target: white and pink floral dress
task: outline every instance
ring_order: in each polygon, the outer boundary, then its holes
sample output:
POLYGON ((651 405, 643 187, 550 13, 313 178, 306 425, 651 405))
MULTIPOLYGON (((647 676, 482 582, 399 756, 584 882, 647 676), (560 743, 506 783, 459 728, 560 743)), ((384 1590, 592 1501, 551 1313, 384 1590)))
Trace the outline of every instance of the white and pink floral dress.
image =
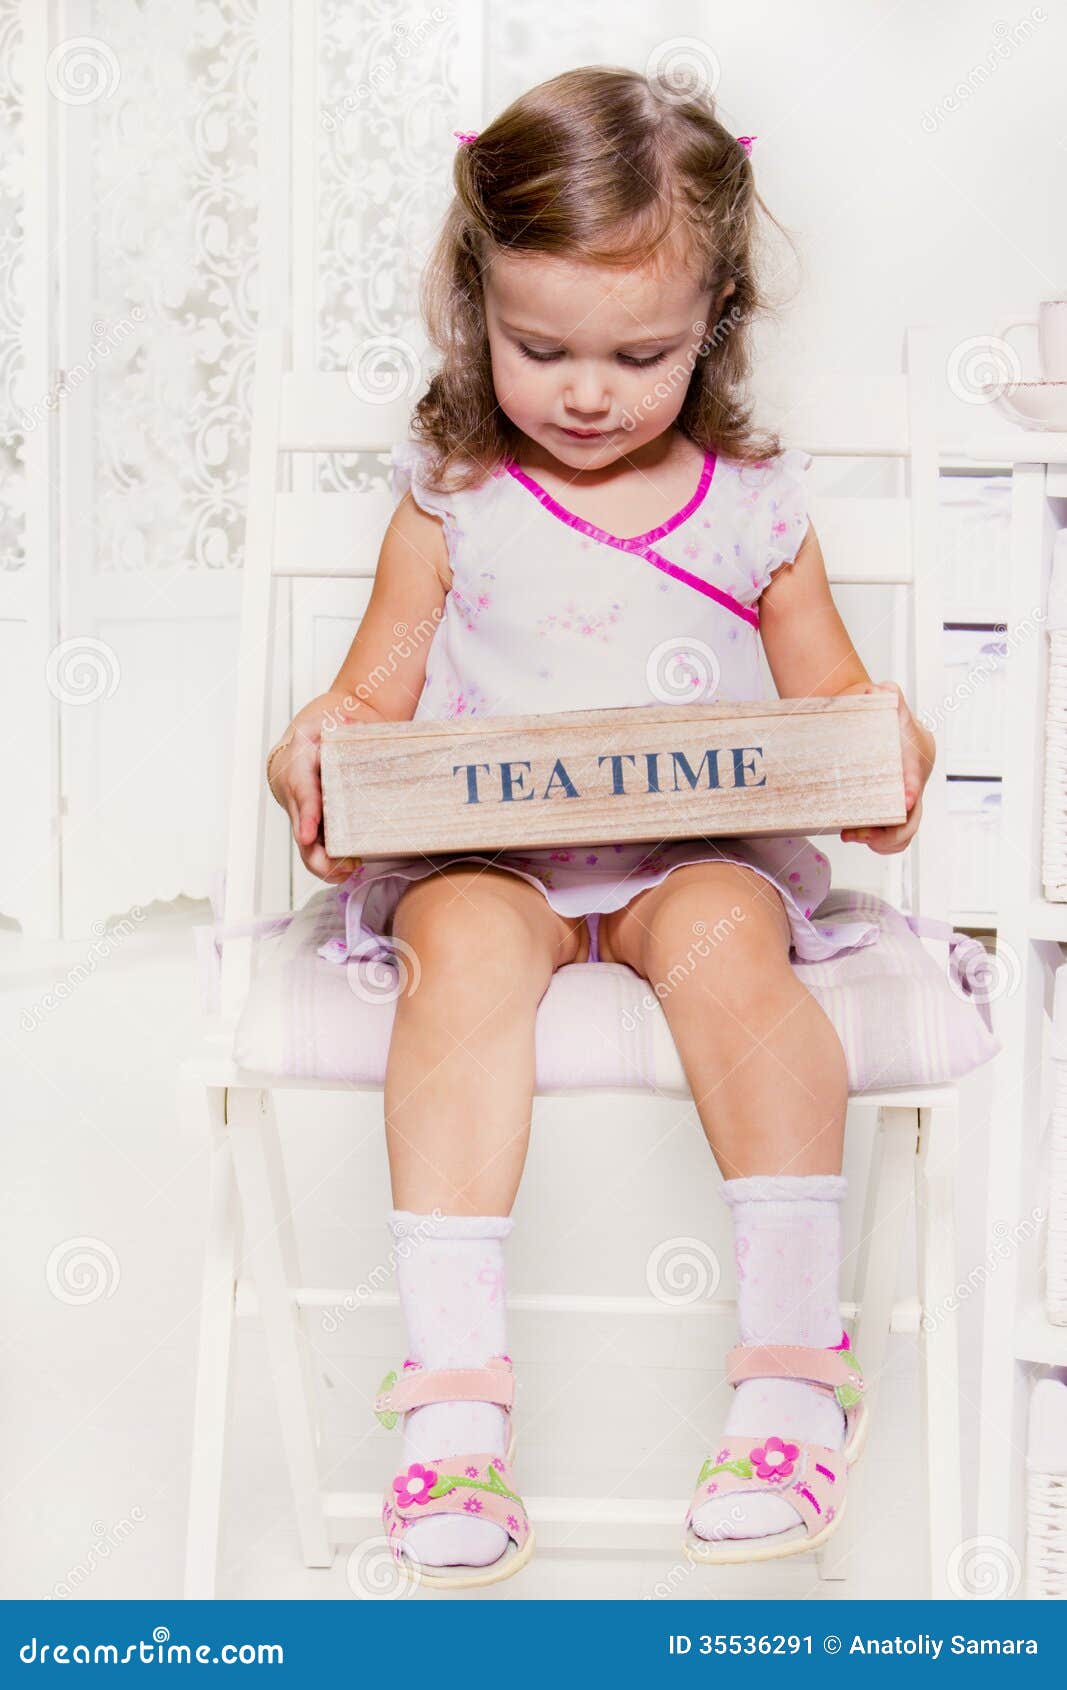
MULTIPOLYGON (((767 696, 759 665, 758 601, 774 570, 793 561, 808 524, 806 474, 813 459, 797 448, 754 466, 706 452, 696 488, 683 507, 659 527, 630 538, 614 535, 570 512, 513 461, 472 489, 442 494, 425 485, 426 447, 408 440, 393 447, 390 464, 394 497, 409 489, 421 508, 442 518, 453 576, 443 613, 428 650, 425 684, 413 716, 434 719, 658 704, 757 700, 767 696)), ((324 957, 351 965, 393 957, 392 913, 407 884, 451 862, 490 863, 528 880, 562 915, 589 917, 593 961, 598 915, 618 908, 686 862, 716 860, 746 864, 772 882, 783 896, 796 958, 817 961, 877 939, 878 927, 869 922, 819 923, 817 912, 831 885, 828 859, 809 839, 798 836, 588 846, 380 859, 363 863, 339 892, 346 928, 319 948, 324 957)))

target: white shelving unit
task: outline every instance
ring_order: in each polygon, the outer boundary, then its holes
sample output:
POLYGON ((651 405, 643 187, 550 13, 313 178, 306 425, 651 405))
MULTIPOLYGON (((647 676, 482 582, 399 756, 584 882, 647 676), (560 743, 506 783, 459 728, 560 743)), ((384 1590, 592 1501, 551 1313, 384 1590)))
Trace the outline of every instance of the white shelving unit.
POLYGON ((995 923, 998 978, 993 1020, 1004 1047, 990 1065, 991 1099, 986 1236, 991 1246, 999 1243, 997 1268, 985 1282, 978 1490, 978 1535, 1009 1545, 1022 1562, 1025 1553, 1026 1415, 1030 1382, 1049 1368, 1067 1368, 1067 1330, 1047 1321, 1041 1297, 1041 1231, 1025 1222, 1048 1203, 1038 1181, 1038 1151, 1044 1126, 1047 1035, 1054 975, 1067 943, 1067 904, 1048 904, 1042 896, 1041 869, 1044 727, 1048 670, 1048 643, 1045 625, 1053 539, 1067 523, 1067 436, 1022 432, 981 450, 980 462, 1012 470, 1010 558, 1006 584, 1005 622, 1008 640, 998 890, 995 923))
MULTIPOLYGON (((940 864, 952 925, 994 935, 998 967, 992 1013, 1003 1050, 988 1066, 991 1105, 985 1238, 998 1263, 984 1283, 977 1529, 980 1538, 999 1540, 1025 1563, 1027 1409, 1031 1383, 1054 1370, 1067 1377, 1067 1329, 1048 1322, 1042 1298, 1043 1227, 1033 1225, 1033 1212, 1047 1210, 1048 1195, 1039 1183, 1038 1153, 1047 1115, 1044 1102, 1055 969, 1067 958, 1067 904, 1048 903, 1043 897, 1041 863, 1045 715, 1048 680, 1048 641, 1045 624, 1054 537, 1067 523, 1067 435, 1011 430, 980 442, 934 439, 931 398, 941 374, 928 330, 908 329, 907 354, 912 381, 908 423, 913 433, 924 430, 940 475, 981 471, 1011 476, 1009 557, 997 597, 945 602, 944 624, 959 622, 1006 630, 1003 752, 996 760, 982 756, 943 762, 927 789, 930 807, 944 803, 948 776, 1001 777, 999 864, 993 910, 952 906, 950 871, 940 864)), ((915 529, 916 544, 933 533, 938 514, 926 507, 915 529)), ((923 545, 919 568, 932 570, 938 561, 923 545)), ((937 497, 937 476, 930 489, 913 489, 920 499, 937 497)), ((899 449, 871 447, 869 456, 899 456, 899 449)), ((921 828, 915 849, 924 850, 921 828)), ((930 696, 928 652, 926 697, 930 696)))
MULTIPOLYGON (((943 381, 944 357, 930 328, 913 326, 906 333, 910 454, 922 467, 910 489, 911 537, 917 560, 916 591, 941 594, 936 545, 940 483, 946 475, 982 472, 1010 477, 1010 553, 994 590, 941 599, 942 626, 956 622, 1003 630, 1007 643, 1002 751, 996 758, 979 753, 955 762, 940 757, 924 796, 924 814, 938 823, 920 829, 912 849, 921 862, 920 877, 956 927, 993 935, 999 969, 991 1013, 1004 1049, 985 1069, 991 1102, 985 1242, 998 1264, 985 1278, 978 1473, 964 1476, 972 1495, 977 1476, 979 1536, 1002 1540, 1023 1564, 1025 1554, 1026 1442, 1029 1384, 1050 1369, 1067 1369, 1067 1330, 1047 1322, 1042 1299, 1042 1230, 1032 1223, 1033 1210, 1048 1205, 1038 1179, 1038 1151, 1045 1120, 1042 1097, 1054 973, 1067 954, 1067 904, 1049 904, 1042 896, 1041 863, 1044 725, 1049 663, 1045 620, 1054 536, 1067 522, 1067 435, 1006 429, 975 441, 941 438, 936 425, 935 397, 943 381), (948 776, 1000 777, 999 862, 991 909, 954 904, 952 869, 944 848, 948 776)), ((905 688, 917 714, 945 695, 943 653, 935 649, 937 613, 916 620, 929 633, 905 688)), ((816 455, 890 460, 908 455, 899 444, 876 442, 862 448, 825 442, 816 455)))
POLYGON ((949 467, 939 461, 939 563, 945 667, 945 715, 938 723, 938 760, 945 781, 950 844, 950 919, 955 927, 989 933, 995 929, 1003 758, 1003 692, 1006 675, 1007 549, 1010 530, 1011 466, 981 464, 949 467))

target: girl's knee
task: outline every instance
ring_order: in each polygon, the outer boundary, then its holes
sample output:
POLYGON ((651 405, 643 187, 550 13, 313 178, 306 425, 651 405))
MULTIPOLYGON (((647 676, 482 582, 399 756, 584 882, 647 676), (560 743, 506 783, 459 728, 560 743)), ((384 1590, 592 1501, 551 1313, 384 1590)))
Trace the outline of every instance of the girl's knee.
POLYGON ((676 925, 700 923, 703 928, 714 922, 724 929, 735 928, 739 930, 746 924, 775 922, 779 912, 784 916, 784 905, 778 889, 763 876, 743 865, 698 863, 686 865, 674 871, 662 885, 662 902, 657 914, 676 925), (687 870, 701 871, 687 875, 687 870))
POLYGON ((516 900, 491 880, 467 870, 460 877, 441 873, 426 876, 406 889, 396 907, 392 925, 393 936, 412 947, 424 970, 440 973, 446 969, 465 979, 473 977, 491 981, 504 977, 512 979, 535 960, 536 948, 530 923, 516 900))
POLYGON ((690 956, 695 967, 704 961, 735 978, 738 984, 765 974, 787 958, 792 931, 782 898, 776 888, 763 877, 740 865, 685 865, 715 872, 692 875, 683 880, 684 868, 675 871, 662 885, 664 894, 649 923, 648 946, 653 960, 675 962, 690 956))

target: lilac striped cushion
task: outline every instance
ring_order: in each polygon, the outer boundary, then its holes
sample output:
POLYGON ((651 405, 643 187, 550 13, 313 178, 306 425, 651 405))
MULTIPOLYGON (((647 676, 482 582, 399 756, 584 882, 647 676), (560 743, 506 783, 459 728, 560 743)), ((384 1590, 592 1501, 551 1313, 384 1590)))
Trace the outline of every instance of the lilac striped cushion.
MULTIPOLYGON (((888 1087, 947 1082, 983 1064, 1001 1049, 989 1012, 991 960, 979 943, 942 925, 906 917, 872 893, 833 890, 816 912, 816 919, 878 921, 881 938, 822 962, 794 962, 793 966, 834 1024, 844 1047, 851 1095, 888 1087), (947 940, 944 962, 939 967, 911 925, 947 940)), ((336 964, 317 955, 317 947, 338 930, 337 888, 326 887, 289 918, 267 918, 256 948, 257 972, 236 1031, 233 1054, 239 1065, 265 1073, 376 1084, 383 1083, 396 998, 408 983, 393 962, 336 964)), ((645 981, 623 963, 568 964, 556 972, 538 1008, 536 1024, 536 1084, 540 1094, 563 1090, 629 1087, 689 1097, 684 1072, 660 1001, 645 981)), ((214 995, 218 929, 199 929, 214 995)))

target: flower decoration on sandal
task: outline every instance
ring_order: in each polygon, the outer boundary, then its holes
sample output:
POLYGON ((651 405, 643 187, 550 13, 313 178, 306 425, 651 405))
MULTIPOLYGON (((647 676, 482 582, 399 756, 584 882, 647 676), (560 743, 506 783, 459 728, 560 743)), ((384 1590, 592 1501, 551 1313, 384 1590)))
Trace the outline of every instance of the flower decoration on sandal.
POLYGON ((438 1481, 438 1474, 434 1469, 426 1467, 419 1463, 413 1463, 405 1473, 399 1474, 392 1480, 392 1489, 396 1494, 399 1506, 403 1508, 410 1507, 417 1504, 424 1505, 428 1502, 438 1481))
POLYGON ((788 1443, 776 1436, 766 1438, 764 1445, 752 1448, 749 1452, 749 1459, 753 1464, 755 1476, 764 1480, 780 1481, 792 1476, 799 1453, 799 1445, 788 1443))

